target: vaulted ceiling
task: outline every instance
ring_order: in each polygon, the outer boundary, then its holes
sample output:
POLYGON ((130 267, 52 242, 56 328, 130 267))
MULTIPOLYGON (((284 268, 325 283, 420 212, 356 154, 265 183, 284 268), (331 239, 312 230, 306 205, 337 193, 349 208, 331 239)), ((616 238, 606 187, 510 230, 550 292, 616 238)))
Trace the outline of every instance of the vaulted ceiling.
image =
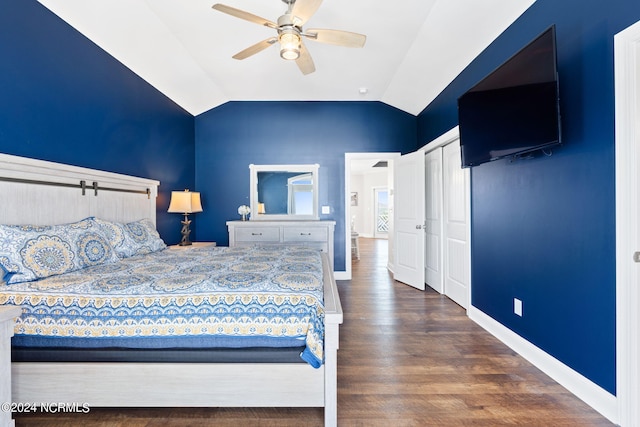
POLYGON ((317 69, 314 73, 303 75, 294 62, 280 59, 278 47, 273 46, 244 60, 232 59, 233 54, 276 34, 275 30, 213 10, 212 4, 219 2, 275 22, 288 6, 280 0, 38 0, 45 6, 191 114, 196 115, 229 101, 256 100, 380 101, 416 116, 487 46, 536 0, 325 0, 303 28, 330 28, 365 34, 367 38, 364 48, 349 48, 304 40, 317 69))

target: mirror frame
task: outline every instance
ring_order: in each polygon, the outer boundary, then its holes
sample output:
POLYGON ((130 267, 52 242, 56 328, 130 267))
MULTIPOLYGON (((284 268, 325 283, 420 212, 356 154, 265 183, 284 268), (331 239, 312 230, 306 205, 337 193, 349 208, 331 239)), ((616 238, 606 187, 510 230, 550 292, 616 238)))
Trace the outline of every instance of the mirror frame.
POLYGON ((250 206, 251 212, 249 220, 319 220, 318 207, 318 188, 319 190, 318 176, 319 164, 277 165, 259 165, 249 164, 250 174, 250 206), (289 172, 310 173, 312 176, 313 196, 312 194, 313 204, 313 214, 309 215, 281 214, 258 214, 258 172, 289 172))

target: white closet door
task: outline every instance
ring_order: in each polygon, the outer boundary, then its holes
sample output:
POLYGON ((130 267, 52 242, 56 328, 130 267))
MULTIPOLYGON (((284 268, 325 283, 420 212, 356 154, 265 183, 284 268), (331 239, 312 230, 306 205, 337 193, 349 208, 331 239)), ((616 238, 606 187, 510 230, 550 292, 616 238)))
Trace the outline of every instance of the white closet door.
POLYGON ((425 158, 426 198, 425 236, 426 240, 425 267, 425 283, 440 293, 444 293, 443 282, 442 240, 443 232, 442 179, 442 148, 438 148, 426 154, 425 158))
POLYGON ((450 298, 464 308, 468 308, 470 297, 470 257, 469 218, 470 210, 468 205, 469 171, 461 167, 459 138, 457 140, 443 147, 444 221, 444 293, 450 298))
POLYGON ((425 243, 424 223, 425 213, 425 156, 423 151, 417 151, 400 157, 394 160, 394 198, 395 208, 394 212, 395 242, 395 254, 394 279, 422 290, 425 290, 425 270, 424 265, 425 243))

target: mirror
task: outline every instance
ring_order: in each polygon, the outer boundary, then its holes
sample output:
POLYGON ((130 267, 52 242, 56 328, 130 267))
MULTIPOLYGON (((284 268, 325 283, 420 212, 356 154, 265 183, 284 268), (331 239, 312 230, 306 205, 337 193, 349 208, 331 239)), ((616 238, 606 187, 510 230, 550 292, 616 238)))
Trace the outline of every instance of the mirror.
POLYGON ((250 203, 251 213, 250 220, 286 220, 319 219, 318 212, 318 164, 308 165, 256 165, 250 164, 250 203))

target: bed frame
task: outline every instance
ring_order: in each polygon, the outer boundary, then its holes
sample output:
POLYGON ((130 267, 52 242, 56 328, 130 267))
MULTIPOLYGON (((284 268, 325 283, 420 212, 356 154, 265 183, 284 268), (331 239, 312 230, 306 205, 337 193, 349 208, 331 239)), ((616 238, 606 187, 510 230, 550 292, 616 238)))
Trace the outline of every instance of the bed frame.
MULTIPOLYGON (((61 403, 109 407, 324 407, 325 426, 335 426, 337 422, 337 356, 339 329, 343 316, 336 284, 327 258, 323 254, 325 313, 325 362, 321 368, 315 369, 305 363, 277 363, 273 364, 247 363, 72 363, 12 362, 12 388, 13 402, 61 403)), ((89 216, 100 217, 111 221, 128 222, 147 217, 155 222, 158 181, 8 155, 0 154, 0 217, 5 224, 57 224, 77 221, 89 216)))

